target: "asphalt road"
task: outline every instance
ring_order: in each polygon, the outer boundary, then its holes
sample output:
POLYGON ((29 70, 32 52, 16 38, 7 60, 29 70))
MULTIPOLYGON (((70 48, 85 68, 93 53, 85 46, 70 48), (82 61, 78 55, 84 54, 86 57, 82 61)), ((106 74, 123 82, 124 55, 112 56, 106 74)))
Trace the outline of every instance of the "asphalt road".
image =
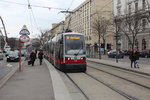
POLYGON ((6 57, 4 60, 0 60, 0 81, 6 74, 7 76, 7 72, 8 74, 14 67, 18 65, 18 62, 6 62, 6 57))

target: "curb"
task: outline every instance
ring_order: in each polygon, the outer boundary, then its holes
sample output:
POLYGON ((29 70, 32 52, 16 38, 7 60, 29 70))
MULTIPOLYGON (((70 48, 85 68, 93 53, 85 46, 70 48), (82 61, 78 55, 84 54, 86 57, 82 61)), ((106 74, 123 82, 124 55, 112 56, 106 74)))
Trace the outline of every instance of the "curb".
POLYGON ((117 68, 125 70, 130 71, 141 74, 145 75, 150 76, 150 73, 143 72, 131 69, 121 67, 117 65, 107 64, 109 63, 104 63, 92 60, 87 59, 87 61, 89 61, 101 64, 106 65, 117 68))
MULTIPOLYGON (((12 77, 17 70, 19 70, 19 64, 18 62, 18 66, 17 66, 8 73, 6 73, 8 74, 4 76, 0 81, 0 88, 12 77)), ((21 66, 24 61, 23 59, 21 64, 21 66)))
POLYGON ((52 82, 54 93, 55 100, 72 100, 71 96, 65 84, 61 78, 59 74, 55 68, 53 67, 52 66, 45 58, 44 60, 48 68, 50 76, 51 76, 52 82))

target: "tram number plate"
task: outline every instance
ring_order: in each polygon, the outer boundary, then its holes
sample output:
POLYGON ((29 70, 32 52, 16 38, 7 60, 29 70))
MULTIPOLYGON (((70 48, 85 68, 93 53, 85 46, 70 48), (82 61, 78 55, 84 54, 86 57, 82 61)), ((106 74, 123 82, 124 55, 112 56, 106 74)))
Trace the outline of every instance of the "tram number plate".
POLYGON ((77 57, 75 55, 74 60, 76 63, 77 61, 77 57))

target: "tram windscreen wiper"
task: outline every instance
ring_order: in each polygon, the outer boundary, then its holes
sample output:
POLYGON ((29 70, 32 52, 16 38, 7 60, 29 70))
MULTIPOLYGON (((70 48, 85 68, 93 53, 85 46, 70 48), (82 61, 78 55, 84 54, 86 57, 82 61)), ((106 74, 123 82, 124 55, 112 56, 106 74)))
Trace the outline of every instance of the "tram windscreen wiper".
POLYGON ((79 55, 80 52, 82 48, 81 46, 78 52, 78 53, 73 54, 76 56, 79 55))

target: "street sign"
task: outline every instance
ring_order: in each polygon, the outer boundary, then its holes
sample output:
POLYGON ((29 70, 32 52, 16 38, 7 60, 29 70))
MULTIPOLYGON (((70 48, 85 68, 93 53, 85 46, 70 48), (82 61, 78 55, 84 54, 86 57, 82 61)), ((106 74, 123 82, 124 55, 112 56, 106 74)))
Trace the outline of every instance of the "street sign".
POLYGON ((25 24, 19 33, 21 35, 30 35, 30 33, 25 24))
POLYGON ((30 41, 30 39, 28 35, 21 35, 19 39, 19 40, 21 43, 25 43, 30 41))

